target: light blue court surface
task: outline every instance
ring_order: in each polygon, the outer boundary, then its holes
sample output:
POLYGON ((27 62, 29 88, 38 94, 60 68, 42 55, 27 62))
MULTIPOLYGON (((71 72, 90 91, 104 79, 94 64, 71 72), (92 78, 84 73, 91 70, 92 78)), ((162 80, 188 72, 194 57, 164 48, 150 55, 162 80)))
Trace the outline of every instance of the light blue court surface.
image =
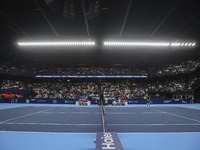
MULTIPOLYGON (((96 138, 96 133, 51 133, 45 132, 47 133, 37 132, 30 132, 0 131, 0 150, 95 150, 95 145, 94 141, 96 138)), ((118 135, 125 150, 200 150, 200 141, 199 143, 200 136, 200 132, 176 132, 178 133, 172 132, 174 133, 119 133, 118 135)), ((62 107, 87 107, 89 106, 84 106, 66 105, 50 104, 0 104, 0 109, 7 109, 16 107, 37 106, 62 107)), ((170 107, 182 107, 196 109, 200 110, 200 104, 165 104, 161 105, 152 105, 152 107, 163 107, 161 106, 170 107)), ((127 107, 146 107, 146 105, 128 105, 127 107)), ((96 105, 92 105, 88 107, 90 107, 100 107, 96 105)), ((108 107, 119 107, 119 106, 112 106, 111 105, 107 106, 108 107)), ((126 106, 120 106, 121 108, 126 106)))

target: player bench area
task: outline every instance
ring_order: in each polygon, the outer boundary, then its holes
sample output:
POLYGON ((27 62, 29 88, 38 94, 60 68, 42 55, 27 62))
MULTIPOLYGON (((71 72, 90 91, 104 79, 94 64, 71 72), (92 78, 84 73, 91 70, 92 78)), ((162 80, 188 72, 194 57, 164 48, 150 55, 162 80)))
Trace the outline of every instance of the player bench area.
MULTIPOLYGON (((128 105, 128 100, 126 99, 112 99, 112 102, 108 102, 108 98, 103 98, 98 100, 94 103, 101 105, 101 104, 106 105, 108 105, 110 103, 113 105, 128 105)), ((85 97, 80 96, 76 102, 76 105, 91 105, 91 100, 87 99, 89 98, 85 96, 85 97)))

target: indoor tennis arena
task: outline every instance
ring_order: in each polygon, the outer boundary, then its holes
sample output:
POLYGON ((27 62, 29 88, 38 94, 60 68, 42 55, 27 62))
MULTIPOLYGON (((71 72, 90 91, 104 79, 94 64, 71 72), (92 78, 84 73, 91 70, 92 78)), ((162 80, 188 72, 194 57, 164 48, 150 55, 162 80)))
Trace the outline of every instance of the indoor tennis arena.
POLYGON ((198 0, 72 0, 20 0, 16 1, 8 0, 0 0, 0 32, 1 41, 0 70, 0 150, 7 150, 200 150, 199 140, 200 136, 200 57, 199 53, 200 21, 200 8, 198 0))

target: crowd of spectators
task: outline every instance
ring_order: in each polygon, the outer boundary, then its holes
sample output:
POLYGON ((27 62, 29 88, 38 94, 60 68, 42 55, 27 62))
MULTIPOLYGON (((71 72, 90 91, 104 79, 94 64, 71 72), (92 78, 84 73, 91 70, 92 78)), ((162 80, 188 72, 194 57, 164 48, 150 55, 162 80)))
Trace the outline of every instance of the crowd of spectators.
POLYGON ((54 98, 73 99, 77 98, 81 95, 93 97, 91 96, 99 96, 98 88, 97 84, 96 84, 93 82, 88 83, 86 82, 70 83, 72 82, 64 83, 59 82, 57 83, 52 83, 48 82, 50 83, 34 83, 32 87, 33 91, 37 94, 33 97, 36 98, 54 98))
POLYGON ((143 75, 151 77, 157 76, 170 75, 193 72, 196 68, 200 67, 200 63, 198 59, 197 61, 192 60, 188 60, 183 62, 170 64, 164 66, 156 67, 150 67, 145 69, 141 69, 134 67, 126 68, 120 67, 122 68, 117 67, 113 68, 91 68, 93 67, 87 68, 85 67, 81 68, 71 67, 65 68, 61 67, 55 68, 43 69, 27 68, 29 67, 23 65, 19 67, 14 67, 10 64, 8 63, 4 63, 0 64, 0 73, 4 73, 7 74, 32 76, 39 75, 143 75))
POLYGON ((15 66, 10 63, 0 63, 0 73, 5 74, 16 75, 16 76, 20 75, 23 76, 33 76, 34 73, 36 73, 35 68, 31 69, 26 66, 27 65, 22 65, 18 67, 15 66))
POLYGON ((33 83, 29 83, 31 82, 26 83, 22 81, 18 81, 4 80, 1 85, 1 89, 11 89, 28 90, 32 90, 32 95, 31 93, 30 98, 59 98, 74 99, 81 95, 90 96, 99 96, 99 89, 98 85, 93 82, 67 82, 51 82, 33 83))
POLYGON ((147 75, 147 72, 145 70, 126 68, 54 68, 54 69, 47 70, 49 69, 40 70, 38 73, 40 75, 147 75))
POLYGON ((193 72, 196 68, 200 67, 200 63, 199 61, 189 60, 184 62, 169 64, 156 68, 157 67, 149 68, 148 68, 145 70, 137 68, 133 67, 135 68, 57 68, 40 70, 37 74, 42 75, 138 75, 153 76, 170 75, 193 72), (152 75, 151 72, 154 72, 152 75))
POLYGON ((16 80, 18 81, 12 80, 3 80, 1 84, 1 89, 16 89, 23 90, 24 89, 25 90, 30 88, 29 84, 30 85, 31 84, 27 83, 26 84, 22 81, 20 81, 16 80))
POLYGON ((22 81, 20 81, 4 80, 1 84, 1 89, 10 89, 28 90, 32 90, 32 94, 31 94, 30 98, 54 98, 73 99, 77 98, 81 95, 87 96, 90 97, 98 97, 100 96, 100 92, 103 92, 104 97, 111 97, 116 96, 116 94, 120 97, 128 99, 139 99, 144 97, 148 94, 151 93, 153 98, 154 97, 160 97, 160 96, 164 98, 166 96, 165 94, 180 92, 186 92, 191 91, 191 88, 195 81, 200 80, 200 78, 194 78, 186 82, 184 79, 169 81, 168 81, 148 83, 138 83, 127 80, 128 81, 118 82, 102 82, 98 84, 99 83, 91 82, 70 82, 69 80, 65 82, 48 82, 32 83, 30 82, 26 83, 22 81))
MULTIPOLYGON (((186 82, 184 79, 171 81, 167 81, 150 83, 142 83, 134 82, 129 80, 121 82, 103 82, 99 83, 91 82, 69 82, 68 80, 65 82, 43 82, 35 83, 22 81, 4 80, 1 84, 1 89, 9 89, 30 90, 32 91, 31 98, 62 98, 73 99, 83 95, 91 97, 99 96, 100 92, 102 91, 104 96, 118 96, 129 99, 134 98, 132 99, 142 98, 146 96, 146 94, 150 93, 154 94, 151 96, 159 96, 166 97, 165 93, 174 93, 179 91, 186 92, 191 90, 193 84, 200 78, 193 78, 186 82)), ((34 76, 35 75, 145 75, 149 76, 150 74, 153 76, 171 75, 175 74, 186 73, 195 71, 196 68, 200 67, 200 61, 189 60, 184 62, 171 64, 157 68, 153 67, 150 69, 145 70, 134 68, 121 68, 117 67, 113 68, 72 68, 54 68, 42 70, 38 70, 34 68, 28 70, 27 66, 14 67, 8 63, 0 63, 0 73, 16 75, 34 76)))
POLYGON ((161 97, 159 96, 165 97, 166 92, 167 94, 171 93, 171 94, 179 91, 184 92, 188 91, 190 89, 188 89, 184 80, 173 80, 175 81, 170 81, 151 83, 137 83, 131 82, 133 83, 128 82, 128 81, 120 83, 106 83, 103 85, 104 91, 104 96, 115 96, 116 93, 124 98, 129 99, 139 99, 145 97, 147 94, 152 93, 152 97, 161 97))

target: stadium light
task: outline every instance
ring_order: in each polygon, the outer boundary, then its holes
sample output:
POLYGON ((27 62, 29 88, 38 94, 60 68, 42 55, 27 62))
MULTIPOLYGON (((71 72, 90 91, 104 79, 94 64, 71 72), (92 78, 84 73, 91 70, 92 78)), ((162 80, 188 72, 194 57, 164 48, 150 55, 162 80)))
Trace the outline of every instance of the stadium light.
POLYGON ((179 43, 171 43, 171 46, 177 46, 175 47, 182 45, 179 43))
MULTIPOLYGON (((131 47, 178 47, 182 46, 187 47, 193 47, 197 44, 195 43, 189 43, 173 42, 169 43, 171 42, 122 42, 112 41, 110 42, 106 41, 105 43, 104 41, 104 46, 114 46, 131 47)), ((38 46, 94 46, 95 44, 95 42, 91 41, 62 41, 58 42, 18 42, 18 45, 23 47, 28 46, 33 46, 31 47, 38 46)))
POLYGON ((104 45, 107 46, 169 46, 170 43, 166 43, 152 42, 104 42, 104 45))
POLYGON ((67 41, 65 42, 18 42, 18 45, 21 46, 94 46, 95 44, 95 42, 90 42, 84 41, 78 42, 80 41, 67 41))
POLYGON ((189 43, 173 42, 169 43, 171 42, 120 42, 110 41, 112 42, 106 41, 105 43, 104 41, 104 46, 124 46, 122 47, 130 46, 134 46, 143 47, 141 46, 148 47, 176 47, 185 46, 192 47, 190 46, 195 46, 195 43, 189 43))

